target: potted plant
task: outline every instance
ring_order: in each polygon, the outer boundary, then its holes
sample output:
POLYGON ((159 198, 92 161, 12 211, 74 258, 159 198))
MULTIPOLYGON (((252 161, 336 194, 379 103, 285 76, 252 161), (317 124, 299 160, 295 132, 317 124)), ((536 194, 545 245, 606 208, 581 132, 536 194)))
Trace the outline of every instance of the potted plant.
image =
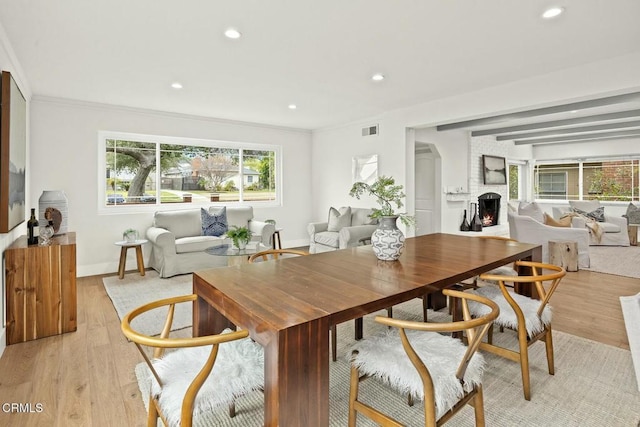
POLYGON ((134 229, 131 228, 127 229, 123 232, 123 240, 128 243, 132 243, 138 240, 138 231, 134 229))
POLYGON ((394 177, 380 176, 372 185, 364 182, 357 182, 353 184, 349 194, 358 199, 365 193, 375 197, 381 208, 373 208, 370 217, 378 219, 380 225, 373 234, 371 240, 373 251, 380 260, 397 260, 404 249, 404 234, 397 228, 396 224, 398 217, 406 227, 415 225, 415 218, 405 212, 395 212, 403 206, 402 200, 405 196, 402 185, 396 185, 394 177))
POLYGON ((247 245, 251 238, 252 234, 250 230, 246 227, 242 226, 240 227, 236 226, 232 226, 232 228, 228 230, 226 234, 232 241, 234 246, 239 249, 245 249, 247 245))

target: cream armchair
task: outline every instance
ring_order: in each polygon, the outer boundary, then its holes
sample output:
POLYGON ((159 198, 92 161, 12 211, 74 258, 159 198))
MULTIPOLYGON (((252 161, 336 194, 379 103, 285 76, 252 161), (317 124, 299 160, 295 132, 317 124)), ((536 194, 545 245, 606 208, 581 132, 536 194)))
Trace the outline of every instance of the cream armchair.
MULTIPOLYGON (((604 222, 596 222, 602 231, 600 239, 591 233, 590 237, 589 244, 594 246, 598 245, 605 246, 629 246, 630 244, 627 229, 627 219, 621 216, 608 215, 605 208, 604 218, 604 222)), ((592 200, 588 201, 569 201, 570 206, 552 207, 554 219, 558 219, 565 214, 572 212, 570 208, 575 208, 585 212, 592 212, 601 207, 599 200, 592 200)), ((571 228, 587 229, 585 219, 580 217, 573 217, 571 224, 571 228)))
POLYGON ((510 237, 518 241, 527 243, 540 244, 542 247, 542 263, 549 263, 548 241, 553 240, 567 240, 577 242, 578 250, 578 264, 579 268, 587 268, 590 266, 589 249, 589 231, 585 228, 556 227, 543 224, 530 217, 509 212, 508 217, 510 237))
POLYGON ((313 254, 323 252, 346 248, 360 245, 362 239, 369 239, 378 226, 377 221, 370 218, 371 209, 361 208, 343 207, 337 210, 341 215, 349 216, 344 221, 338 220, 331 225, 329 221, 310 223, 307 228, 310 238, 310 243, 309 252, 313 254))

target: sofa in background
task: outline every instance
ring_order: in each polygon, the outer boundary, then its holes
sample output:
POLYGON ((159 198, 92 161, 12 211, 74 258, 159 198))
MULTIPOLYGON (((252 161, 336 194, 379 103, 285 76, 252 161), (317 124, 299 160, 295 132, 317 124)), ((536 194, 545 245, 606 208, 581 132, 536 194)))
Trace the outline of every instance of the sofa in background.
MULTIPOLYGON (((627 228, 627 219, 621 216, 608 215, 604 209, 603 221, 597 221, 598 226, 603 230, 600 240, 593 234, 590 235, 590 245, 597 246, 597 245, 606 246, 629 246, 630 244, 627 228)), ((598 200, 591 200, 589 201, 569 201, 569 206, 555 207, 552 208, 554 218, 559 219, 566 214, 572 212, 572 208, 588 213, 595 212, 598 208, 603 208, 598 200)), ((573 217, 571 223, 571 228, 587 229, 585 218, 573 217)))
MULTIPOLYGON (((149 266, 158 272, 161 277, 165 278, 180 274, 190 273, 202 269, 227 266, 227 258, 223 256, 212 256, 203 251, 209 247, 232 242, 225 235, 217 236, 207 236, 202 233, 201 209, 192 209, 159 211, 154 214, 153 225, 146 231, 146 236, 151 244, 151 250, 149 266)), ((252 231, 252 240, 267 249, 270 245, 271 239, 275 230, 275 225, 253 219, 253 208, 249 206, 240 207, 226 207, 226 215, 228 226, 246 226, 252 231)), ((210 206, 207 211, 211 214, 219 212, 221 206, 210 206)))
POLYGON ((367 208, 341 207, 340 209, 330 208, 328 222, 321 222, 311 223, 307 226, 310 237, 309 253, 315 253, 326 252, 360 245, 362 239, 369 239, 378 226, 377 219, 372 219, 368 216, 372 213, 372 210, 367 208))

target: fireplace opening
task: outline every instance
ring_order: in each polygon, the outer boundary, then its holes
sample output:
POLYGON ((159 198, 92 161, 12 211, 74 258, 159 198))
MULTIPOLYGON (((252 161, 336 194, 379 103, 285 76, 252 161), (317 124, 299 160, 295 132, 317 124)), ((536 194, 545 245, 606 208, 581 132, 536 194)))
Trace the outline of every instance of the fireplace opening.
POLYGON ((484 193, 478 197, 478 206, 479 216, 482 226, 486 227, 498 225, 500 209, 500 203, 501 197, 499 194, 490 192, 491 193, 484 193))

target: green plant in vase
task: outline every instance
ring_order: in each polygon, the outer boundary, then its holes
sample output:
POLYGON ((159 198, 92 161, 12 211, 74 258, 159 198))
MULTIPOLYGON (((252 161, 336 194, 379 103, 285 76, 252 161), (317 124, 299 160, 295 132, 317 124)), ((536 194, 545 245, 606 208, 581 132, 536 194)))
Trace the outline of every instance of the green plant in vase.
POLYGON ((380 176, 372 185, 364 182, 357 182, 353 184, 349 194, 359 200, 364 193, 375 197, 381 208, 373 208, 370 217, 379 220, 379 227, 372 233, 371 240, 373 251, 377 258, 386 261, 396 261, 403 252, 405 239, 402 231, 398 229, 396 224, 398 217, 406 227, 415 225, 415 217, 403 212, 395 212, 403 206, 402 200, 405 196, 402 185, 396 185, 394 177, 380 176))
POLYGON ((240 227, 236 226, 232 226, 226 233, 227 237, 231 239, 235 247, 239 249, 244 249, 251 239, 252 233, 247 227, 242 226, 240 227))
POLYGON ((131 228, 127 229, 123 232, 123 240, 130 243, 135 242, 138 238, 138 231, 134 229, 131 228))
POLYGON ((372 196, 376 197, 376 201, 380 205, 379 209, 373 208, 370 217, 379 219, 383 217, 390 217, 395 216, 401 220, 403 224, 409 227, 415 225, 415 217, 411 216, 406 213, 400 213, 396 212, 393 205, 398 209, 403 207, 402 199, 406 196, 401 185, 396 185, 394 177, 381 176, 372 184, 361 182, 354 183, 350 191, 350 196, 360 199, 363 194, 366 193, 372 196))

